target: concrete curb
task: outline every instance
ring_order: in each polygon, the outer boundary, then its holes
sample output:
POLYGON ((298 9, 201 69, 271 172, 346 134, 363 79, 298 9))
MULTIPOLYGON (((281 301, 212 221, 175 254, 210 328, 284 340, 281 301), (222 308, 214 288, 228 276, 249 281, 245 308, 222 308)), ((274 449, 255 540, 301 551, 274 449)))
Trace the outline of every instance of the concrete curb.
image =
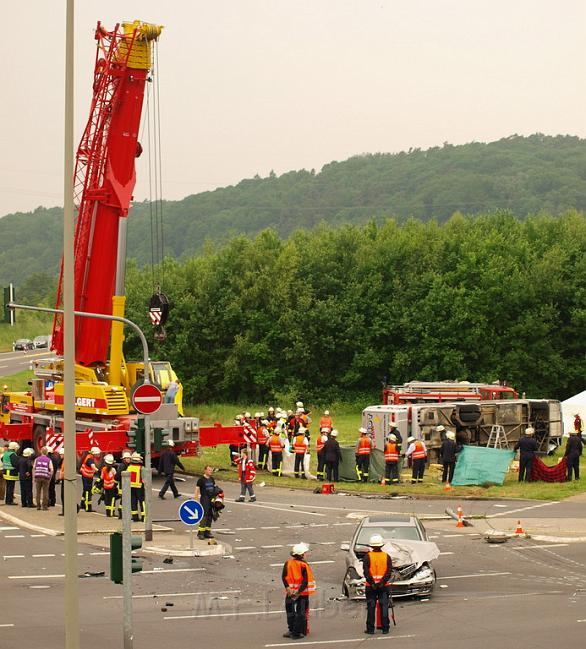
POLYGON ((0 518, 16 525, 20 527, 44 534, 48 536, 63 536, 63 533, 26 522, 1 510, 0 514, 0 518))
POLYGON ((221 543, 217 543, 217 544, 209 546, 205 549, 183 550, 153 546, 148 546, 143 548, 142 552, 159 555, 178 557, 197 557, 222 556, 227 553, 227 547, 221 543))

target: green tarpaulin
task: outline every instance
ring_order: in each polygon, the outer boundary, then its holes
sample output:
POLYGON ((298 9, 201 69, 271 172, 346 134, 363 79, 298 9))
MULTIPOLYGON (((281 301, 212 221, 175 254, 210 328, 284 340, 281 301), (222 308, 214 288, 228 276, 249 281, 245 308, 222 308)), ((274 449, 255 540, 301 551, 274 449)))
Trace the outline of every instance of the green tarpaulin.
POLYGON ((452 483, 454 486, 469 485, 481 485, 487 483, 502 485, 509 466, 515 455, 513 451, 482 447, 470 446, 464 446, 459 454, 452 483))
MULTIPOLYGON (((342 461, 339 466, 339 478, 343 481, 357 481, 355 454, 355 446, 341 446, 342 456, 342 461)), ((384 476, 385 465, 383 452, 375 448, 371 454, 369 473, 369 482, 380 482, 381 477, 384 476)))

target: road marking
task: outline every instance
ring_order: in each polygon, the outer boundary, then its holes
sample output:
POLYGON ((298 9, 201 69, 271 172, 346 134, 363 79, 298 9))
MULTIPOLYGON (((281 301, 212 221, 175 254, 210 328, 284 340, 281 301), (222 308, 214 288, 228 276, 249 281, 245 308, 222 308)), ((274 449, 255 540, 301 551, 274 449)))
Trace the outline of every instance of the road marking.
POLYGON ((327 541, 323 542, 319 542, 320 545, 334 545, 338 542, 334 541, 327 541))
POLYGON ((453 552, 440 552, 440 556, 451 555, 456 554, 453 552))
POLYGON ((238 546, 233 548, 235 549, 233 550, 247 550, 256 549, 256 546, 238 546))
POLYGON ((496 572, 492 573, 483 573, 475 574, 457 575, 441 577, 436 578, 439 580, 455 579, 462 578, 468 578, 487 577, 502 576, 511 575, 511 572, 496 572))
POLYGON ((32 557, 35 558, 56 557, 55 556, 57 555, 53 554, 33 554, 32 557))
POLYGON ((478 534, 473 533, 461 532, 463 533, 451 534, 445 534, 444 533, 443 538, 453 538, 465 536, 474 536, 478 534))
POLYGON ((52 587, 48 585, 32 585, 28 587, 31 589, 49 589, 52 587))
POLYGON ((331 524, 334 526, 345 526, 354 525, 353 523, 347 522, 339 522, 331 524))
POLYGON ((251 527, 244 527, 242 528, 235 528, 236 531, 249 531, 254 530, 257 528, 251 527))
POLYGON ((278 526, 264 526, 259 529, 265 530, 269 530, 280 529, 280 527, 278 526))
POLYGON ((20 529, 18 527, 10 526, 2 526, 1 528, 0 526, 0 531, 9 531, 16 530, 20 529))
POLYGON ((111 553, 106 551, 105 551, 102 551, 98 552, 93 552, 89 553, 91 557, 92 556, 103 556, 108 555, 111 553))
MULTIPOLYGON (((263 508, 285 512, 291 513, 292 511, 297 514, 300 514, 314 516, 324 517, 327 515, 315 512, 307 512, 295 509, 295 506, 276 507, 264 504, 260 504, 257 502, 251 503, 245 502, 240 502, 239 505, 242 506, 250 506, 254 508, 254 509, 263 508)), ((335 507, 330 509, 336 509, 335 507)))
POLYGON ((33 538, 37 538, 44 537, 47 535, 43 534, 31 534, 30 537, 33 538))
MULTIPOLYGON (((178 597, 214 595, 233 594, 238 594, 242 592, 241 590, 227 590, 223 591, 217 591, 176 593, 146 594, 136 595, 132 595, 133 599, 162 598, 178 597)), ((114 596, 103 596, 103 600, 118 599, 123 599, 122 595, 118 595, 114 596)))
POLYGON ((579 623, 586 622, 586 619, 580 619, 576 621, 579 623))
POLYGON ((5 555, 4 554, 3 559, 23 558, 25 558, 25 555, 5 555))
POLYGON ((292 525, 284 526, 288 529, 300 528, 304 528, 308 526, 300 524, 302 525, 296 524, 298 525, 292 525))
POLYGON ((261 545, 260 547, 263 549, 269 549, 280 548, 285 547, 281 544, 277 544, 279 545, 261 545))
MULTIPOLYGON (((162 619, 167 620, 192 619, 232 617, 239 616, 259 616, 275 614, 283 614, 282 608, 278 610, 274 610, 253 612, 240 612, 228 613, 206 614, 190 615, 178 616, 166 616, 162 619)), ((313 608, 308 610, 312 612, 321 611, 326 610, 323 608, 313 608)))
POLYGON ((524 546, 512 547, 509 549, 516 550, 537 549, 542 548, 565 547, 569 545, 568 543, 554 543, 550 544, 534 545, 528 546, 524 546))
POLYGON ((328 523, 320 524, 314 523, 310 523, 310 527, 326 527, 330 525, 328 523))
POLYGON ((390 640, 414 638, 415 634, 410 634, 408 635, 389 635, 384 637, 366 638, 363 637, 359 638, 353 638, 334 640, 313 641, 295 642, 283 643, 265 644, 264 647, 267 648, 279 647, 317 645, 343 643, 362 643, 364 641, 375 641, 390 640))
POLYGON ((42 579, 63 578, 66 576, 63 574, 54 574, 50 575, 26 575, 8 576, 8 579, 42 579))
POLYGON ((4 538, 25 538, 25 535, 23 534, 19 534, 15 535, 5 535, 4 538))
POLYGON ((505 511, 492 514, 486 516, 487 519, 502 516, 507 516, 513 514, 538 508, 559 504, 559 501, 552 501, 524 507, 505 511))
POLYGON ((170 573, 189 572, 193 572, 206 571, 206 568, 180 568, 178 569, 164 569, 146 570, 142 570, 139 574, 165 574, 170 573))
POLYGON ((537 596, 544 595, 563 594, 564 591, 543 591, 539 592, 528 592, 522 593, 502 594, 496 595, 478 596, 468 597, 463 599, 476 599, 481 600, 488 599, 492 599, 511 598, 518 597, 537 596))
MULTIPOLYGON (((311 565, 330 564, 336 562, 333 560, 324 560, 320 561, 311 561, 311 565)), ((270 564, 270 567, 278 567, 283 566, 283 562, 279 562, 281 563, 274 563, 270 564)))
POLYGON ((4 623, 6 624, 0 624, 0 627, 5 628, 9 627, 13 627, 16 625, 12 624, 8 624, 4 623))

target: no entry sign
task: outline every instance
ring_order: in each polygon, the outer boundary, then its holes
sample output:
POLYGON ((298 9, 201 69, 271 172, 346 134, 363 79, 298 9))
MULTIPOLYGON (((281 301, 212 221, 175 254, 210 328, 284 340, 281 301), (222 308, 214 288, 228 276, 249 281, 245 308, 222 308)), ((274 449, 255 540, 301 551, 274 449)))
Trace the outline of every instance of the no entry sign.
POLYGON ((162 401, 162 394, 158 387, 151 384, 142 384, 136 388, 132 396, 132 402, 136 411, 142 414, 151 414, 155 412, 160 408, 162 401))

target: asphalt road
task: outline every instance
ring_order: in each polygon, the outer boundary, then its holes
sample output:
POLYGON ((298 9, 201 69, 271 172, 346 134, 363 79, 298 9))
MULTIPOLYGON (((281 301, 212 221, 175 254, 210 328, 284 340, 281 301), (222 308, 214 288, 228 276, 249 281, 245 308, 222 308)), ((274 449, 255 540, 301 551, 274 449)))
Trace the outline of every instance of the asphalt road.
MULTIPOLYGON (((234 504, 237 485, 227 484, 228 503, 216 529, 217 538, 232 546, 228 556, 215 558, 175 558, 173 564, 163 564, 163 556, 145 556, 143 572, 133 577, 135 648, 182 649, 199 646, 254 649, 295 645, 307 647, 397 647, 470 648, 481 647, 551 649, 552 645, 582 646, 586 620, 586 544, 540 543, 529 539, 501 545, 487 545, 471 527, 458 531, 452 521, 430 520, 424 524, 442 552, 435 565, 439 580, 434 594, 426 601, 397 601, 397 625, 388 636, 364 636, 365 604, 339 600, 345 553, 338 546, 349 539, 360 514, 371 511, 417 513, 428 518, 443 513, 446 501, 372 500, 350 496, 318 496, 289 490, 257 488, 259 503, 234 504), (298 642, 281 637, 286 629, 280 571, 291 544, 300 541, 310 543, 309 559, 315 571, 319 592, 312 599, 311 635, 298 642)), ((0 521, 0 648, 21 649, 36 646, 63 648, 64 559, 62 539, 37 534, 0 521)), ((86 649, 122 646, 121 588, 103 577, 79 578, 82 646, 86 649)), ((574 516, 575 505, 476 501, 465 505, 473 513, 486 513, 487 508, 499 515, 514 516, 522 509, 524 519, 544 515, 574 516)), ((79 573, 109 570, 106 548, 79 543, 79 573)), ((176 518, 178 502, 169 497, 165 502, 154 499, 154 519, 176 518)), ((194 492, 192 478, 181 489, 186 496, 194 492)), ((170 524, 182 531, 180 523, 170 524)))
POLYGON ((25 370, 30 369, 30 362, 35 359, 52 357, 54 355, 50 350, 44 349, 42 350, 26 351, 20 351, 0 353, 0 377, 8 376, 25 370))

